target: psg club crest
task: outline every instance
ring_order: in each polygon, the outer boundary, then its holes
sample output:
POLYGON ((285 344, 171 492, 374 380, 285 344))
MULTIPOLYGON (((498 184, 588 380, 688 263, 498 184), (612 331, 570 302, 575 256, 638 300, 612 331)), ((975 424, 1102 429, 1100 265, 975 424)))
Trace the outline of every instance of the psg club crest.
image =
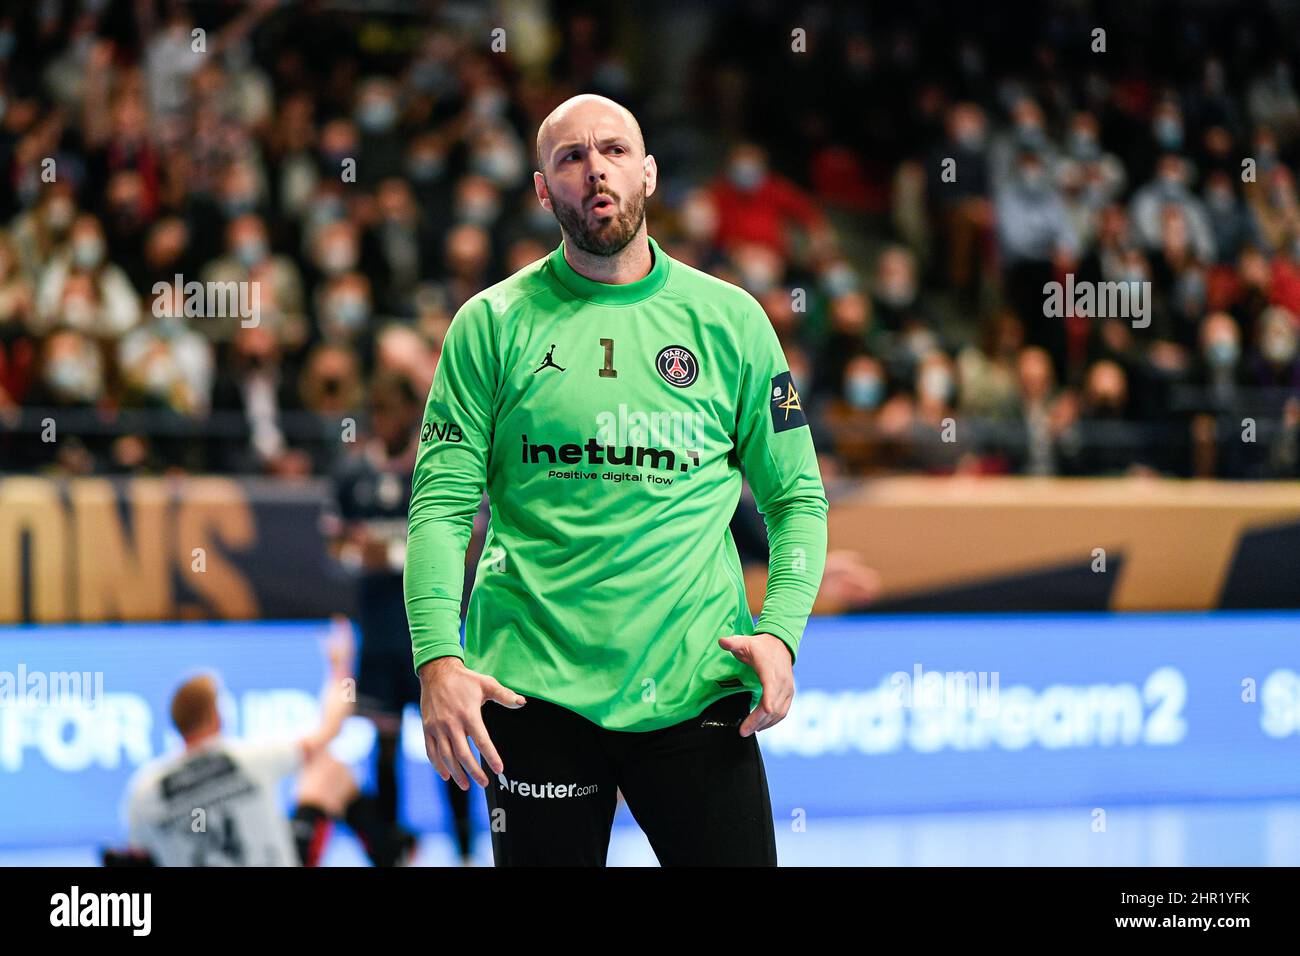
POLYGON ((660 351, 656 359, 656 366, 660 374, 669 384, 684 388, 692 384, 698 377, 699 366, 698 361, 692 352, 683 346, 668 346, 660 351))

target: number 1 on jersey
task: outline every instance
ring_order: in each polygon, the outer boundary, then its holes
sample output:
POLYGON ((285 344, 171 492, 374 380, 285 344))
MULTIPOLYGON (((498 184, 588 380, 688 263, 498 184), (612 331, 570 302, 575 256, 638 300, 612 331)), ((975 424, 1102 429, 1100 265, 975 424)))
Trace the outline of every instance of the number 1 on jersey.
POLYGON ((605 361, 604 367, 599 370, 599 377, 613 378, 617 377, 617 372, 613 367, 613 350, 614 342, 612 338, 602 338, 598 341, 604 347, 605 361))

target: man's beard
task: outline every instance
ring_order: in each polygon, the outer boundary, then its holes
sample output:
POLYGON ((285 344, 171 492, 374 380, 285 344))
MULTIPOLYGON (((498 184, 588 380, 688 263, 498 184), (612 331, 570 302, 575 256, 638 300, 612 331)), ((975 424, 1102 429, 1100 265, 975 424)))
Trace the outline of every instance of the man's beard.
POLYGON ((645 191, 643 183, 638 195, 629 198, 626 209, 621 208, 620 197, 611 191, 603 191, 599 194, 608 195, 620 208, 613 218, 595 227, 589 226, 585 205, 596 193, 584 197, 583 205, 573 206, 561 202, 552 194, 552 209, 566 237, 579 249, 590 254, 605 257, 617 254, 629 243, 639 230, 645 219, 645 191))

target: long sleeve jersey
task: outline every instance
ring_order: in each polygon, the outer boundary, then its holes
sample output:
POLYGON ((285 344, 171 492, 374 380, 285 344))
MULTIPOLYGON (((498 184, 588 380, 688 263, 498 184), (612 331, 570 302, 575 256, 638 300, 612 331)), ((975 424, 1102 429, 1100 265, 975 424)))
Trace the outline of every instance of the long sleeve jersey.
POLYGON ((553 253, 468 300, 451 322, 425 409, 412 485, 404 590, 416 668, 437 657, 455 656, 512 690, 566 707, 607 729, 643 732, 686 720, 722 696, 749 689, 756 704, 762 688, 755 673, 717 643, 723 635, 769 633, 783 641, 794 659, 824 571, 828 506, 805 413, 774 330, 758 303, 747 292, 668 257, 651 237, 652 270, 640 281, 606 284, 579 275, 565 260, 563 242, 553 253), (756 624, 748 611, 739 557, 728 526, 747 478, 767 527, 771 559, 765 601, 756 624), (485 485, 490 505, 489 525, 466 615, 464 650, 458 632, 466 549, 485 485))

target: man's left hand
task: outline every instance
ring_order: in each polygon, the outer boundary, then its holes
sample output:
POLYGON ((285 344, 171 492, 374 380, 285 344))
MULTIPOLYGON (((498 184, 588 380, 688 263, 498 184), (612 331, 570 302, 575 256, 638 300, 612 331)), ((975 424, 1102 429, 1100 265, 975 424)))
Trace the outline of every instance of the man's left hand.
POLYGON ((752 635, 736 635, 720 638, 718 643, 743 663, 751 667, 756 673, 763 689, 760 703, 741 724, 740 735, 744 737, 776 724, 787 715, 794 693, 793 668, 792 656, 786 644, 774 635, 760 633, 752 635))

